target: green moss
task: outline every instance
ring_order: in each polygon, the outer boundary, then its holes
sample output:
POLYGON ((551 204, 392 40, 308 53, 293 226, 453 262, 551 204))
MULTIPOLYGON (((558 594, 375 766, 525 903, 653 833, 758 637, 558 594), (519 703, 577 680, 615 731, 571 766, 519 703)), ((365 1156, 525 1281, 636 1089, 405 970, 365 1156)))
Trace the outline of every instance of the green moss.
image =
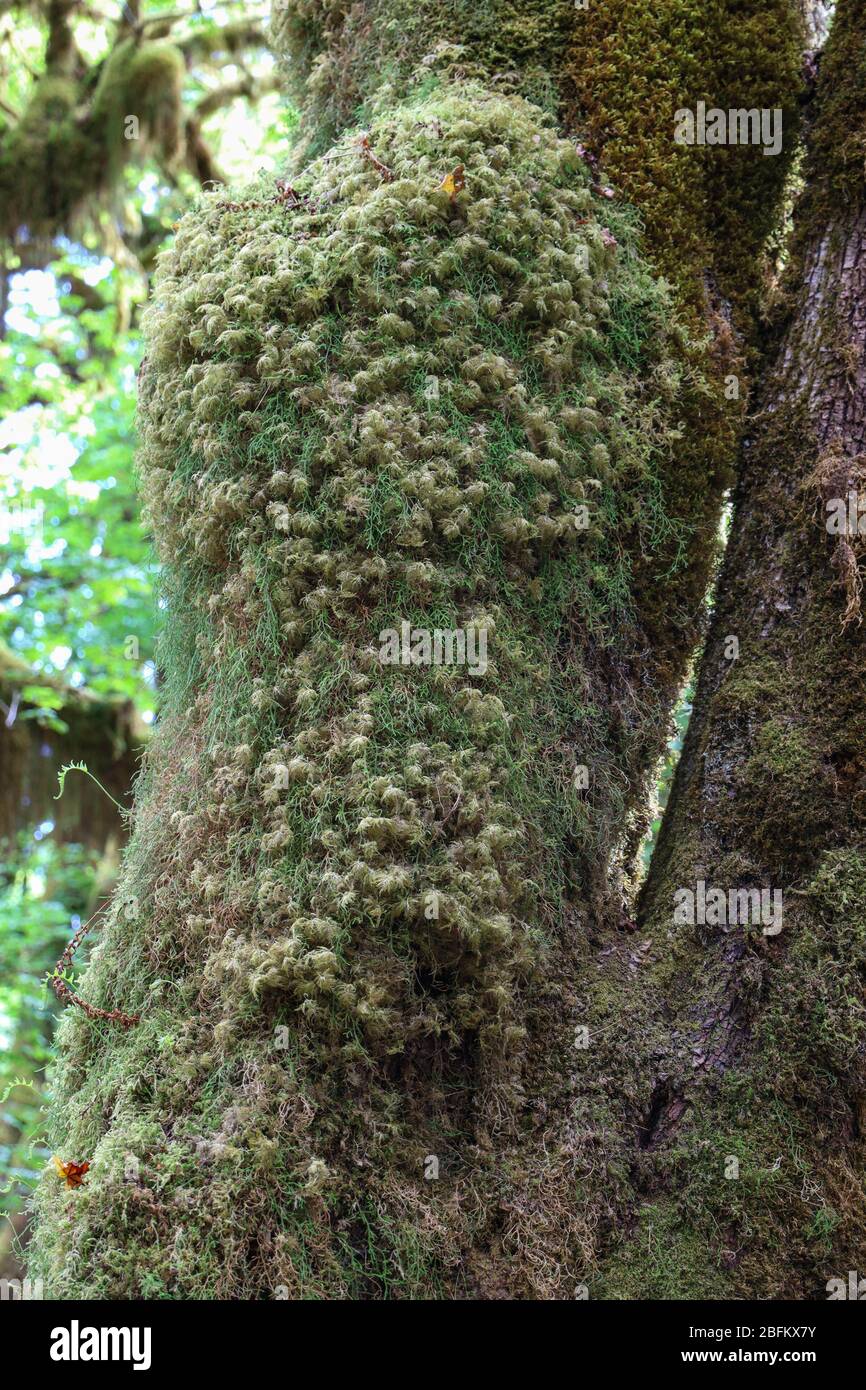
POLYGON ((274 48, 285 60, 286 85, 307 119, 304 153, 318 153, 348 126, 419 89, 422 93, 451 78, 486 80, 493 76, 501 90, 516 92, 554 112, 559 100, 555 72, 575 20, 572 0, 527 0, 518 7, 506 0, 455 0, 445 7, 436 0, 381 0, 363 10, 340 0, 277 0, 271 17, 274 48))
POLYGON ((737 799, 735 816, 751 827, 750 836, 755 852, 775 859, 781 846, 810 845, 827 829, 827 793, 832 793, 834 774, 825 742, 814 742, 814 733, 785 720, 775 721, 771 718, 762 723, 743 771, 744 787, 737 799))
MULTIPOLYGON (((802 887, 785 893, 785 952, 769 963, 760 947, 749 948, 752 990, 742 974, 736 1011, 744 1034, 755 1028, 748 1056, 696 1099, 671 1146, 656 1158, 652 1183, 675 1196, 675 1219, 691 1239, 702 1238, 705 1263, 716 1255, 727 1284, 727 1295, 717 1293, 707 1270, 693 1285, 695 1296, 822 1298, 827 1278, 863 1262, 866 1191, 861 1168, 852 1163, 850 1140, 861 1124, 862 1104, 858 1062, 866 1039, 863 981, 866 976, 866 860, 860 852, 841 850, 828 852, 802 887)), ((638 1239, 628 1247, 633 1256, 641 1248, 638 1239)))
POLYGON ((614 1254, 599 1280, 590 1291, 591 1297, 629 1301, 656 1300, 720 1299, 728 1296, 729 1284, 721 1265, 721 1251, 718 1265, 708 1268, 706 1244, 686 1223, 673 1205, 661 1200, 643 1205, 638 1211, 636 1228, 631 1239, 623 1245, 621 1255, 614 1254))
MULTIPOLYGON (((862 1060, 864 1043, 864 766, 863 647, 854 623, 841 625, 851 592, 834 565, 836 541, 823 531, 823 503, 858 481, 859 459, 846 456, 844 439, 828 445, 821 432, 835 416, 849 335, 845 246, 855 212, 846 200, 823 203, 830 223, 810 221, 806 196, 807 235, 795 252, 785 337, 766 376, 750 439, 690 729, 645 896, 648 967, 641 994, 652 988, 666 1022, 665 1036, 637 1029, 630 1035, 651 1059, 656 1082, 644 1099, 634 1186, 648 1204, 664 1210, 670 1251, 683 1239, 692 1297, 825 1299, 828 1281, 866 1260, 862 1060), (672 926, 673 893, 699 879, 720 887, 766 885, 783 895, 783 926, 780 934, 672 926), (832 289, 815 315, 815 265, 832 289), (734 633, 741 644, 735 661, 725 648, 734 633)), ((604 1267, 605 1288, 620 1288, 632 1267, 642 1271, 632 1290, 654 1278, 643 1221, 638 1221, 604 1267)), ((845 75, 829 61, 829 99, 845 75)), ((850 43, 850 13, 836 33, 839 43, 850 43)), ((834 135, 847 149, 850 133, 838 124, 834 135)), ((828 148, 823 161, 832 172, 836 157, 828 148)))
POLYGON ((272 23, 275 49, 284 56, 286 81, 307 122, 302 154, 321 151, 343 128, 415 90, 457 77, 490 81, 540 104, 588 142, 615 188, 640 210, 659 267, 699 309, 726 312, 719 296, 740 305, 742 330, 755 312, 765 267, 761 252, 776 223, 797 143, 804 30, 796 7, 785 0, 737 0, 710 8, 696 0, 596 0, 582 8, 567 0, 532 0, 517 7, 494 0, 458 0, 444 7, 436 0, 382 0, 363 9, 340 0, 276 0, 272 23), (757 146, 685 147, 674 143, 675 112, 700 100, 723 109, 782 109, 784 153, 768 159, 757 146))
POLYGON ((761 284, 763 244, 775 226, 787 176, 797 143, 802 31, 795 7, 784 0, 753 0, 709 7, 697 0, 673 0, 661 5, 648 0, 597 0, 577 13, 572 48, 566 71, 591 147, 602 158, 606 176, 640 209, 660 267, 696 304, 718 306, 719 293, 744 311, 737 325, 743 330, 756 308, 756 292, 761 284), (695 110, 698 101, 723 109, 782 109, 783 153, 767 158, 757 146, 734 145, 702 147, 674 143, 675 117, 679 109, 695 110))
MULTIPOLYGON (((395 1296, 506 1285, 521 1295, 561 1293, 607 1193, 592 1191, 588 1212, 575 1208, 570 1130, 549 1141, 551 1170, 539 1178, 532 1129, 491 1140, 500 1113, 520 1117, 524 1094, 555 1096, 571 1071, 576 958, 586 951, 570 914, 600 910, 601 866, 621 829, 626 793, 615 761, 642 754, 642 737, 612 724, 588 660, 634 629, 631 555, 651 547, 664 514, 644 508, 678 430, 682 396, 704 389, 666 289, 646 273, 630 214, 599 199, 572 144, 556 137, 536 107, 464 82, 377 118, 370 131, 371 163, 351 133, 299 181, 294 209, 263 183, 235 201, 213 194, 185 219, 159 270, 142 381, 142 482, 166 571, 165 700, 117 900, 83 987, 88 998, 142 1012, 143 1023, 124 1037, 79 1018, 66 1020, 54 1148, 94 1160, 85 1188, 69 1195, 47 1180, 36 1262, 50 1285, 88 1297, 165 1290, 170 1297, 395 1296), (382 665, 379 633, 405 621, 431 629, 486 629, 488 668, 382 665), (120 1184, 121 1155, 137 1153, 146 1177, 120 1184), (594 767, 590 791, 574 787, 575 749, 594 767), (467 185, 453 200, 438 185, 460 163, 467 185), (534 1209, 552 1197, 543 1220, 524 1223, 521 1192, 534 1209), (429 1155, 442 1165, 439 1181, 423 1177, 429 1155), (516 1212, 500 1231, 500 1201, 516 1212)), ((659 715, 648 690, 634 718, 655 728, 659 715)))
POLYGON ((831 35, 821 58, 822 96, 820 108, 810 138, 809 160, 804 173, 806 193, 798 209, 798 249, 841 210, 854 212, 862 203, 866 154, 866 63, 860 19, 856 5, 839 5, 832 24, 831 35))
POLYGON ((39 81, 19 123, 5 133, 0 161, 0 234, 10 236, 25 227, 30 235, 51 235, 71 229, 89 201, 98 199, 116 186, 123 163, 156 147, 169 162, 177 155, 182 138, 181 91, 184 63, 180 51, 166 43, 128 40, 118 45, 103 66, 93 91, 83 89, 76 79, 48 74, 39 81), (135 139, 127 138, 126 117, 136 115, 140 126, 135 139))

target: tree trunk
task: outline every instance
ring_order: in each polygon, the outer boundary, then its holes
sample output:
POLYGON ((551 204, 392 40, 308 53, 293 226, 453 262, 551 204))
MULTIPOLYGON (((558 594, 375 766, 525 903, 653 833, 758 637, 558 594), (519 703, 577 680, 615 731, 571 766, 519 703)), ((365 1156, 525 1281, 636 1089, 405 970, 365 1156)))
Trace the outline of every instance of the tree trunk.
POLYGON ((736 1297, 826 1298, 830 1281, 866 1263, 866 1202, 863 1189, 866 930, 866 650, 860 612, 861 531, 833 526, 837 512, 866 482, 866 207, 863 163, 865 26, 861 6, 842 0, 824 57, 806 180, 776 336, 749 424, 729 543, 687 741, 644 898, 643 924, 653 943, 655 986, 665 1002, 653 1092, 646 1114, 640 1184, 647 1203, 611 1279, 637 1259, 645 1285, 668 1297, 682 1296, 682 1267, 690 1267, 689 1292, 725 1291, 736 1297), (781 914, 742 924, 671 925, 677 891, 697 892, 697 882, 722 889, 768 889, 781 895, 781 914))
MULTIPOLYGON (((757 103, 792 107, 799 33, 796 5, 731 5, 721 21, 669 6, 671 81, 654 135, 571 3, 454 4, 280 5, 276 31, 290 43, 316 130, 307 152, 330 148, 289 183, 264 181, 235 200, 216 193, 184 220, 155 290, 142 383, 142 478, 167 577, 166 695, 114 909, 83 986, 92 1004, 142 1016, 131 1030, 65 1019, 54 1145, 62 1157, 93 1164, 76 1194, 44 1183, 36 1268, 63 1297, 569 1297, 596 1276, 612 1231, 633 1211, 638 1122, 653 1101, 647 1042, 665 1032, 619 881, 640 830, 640 803, 697 632, 737 417, 722 391, 750 319, 754 279, 730 274, 730 235, 757 260, 781 181, 758 147, 733 150, 713 216, 724 216, 725 256, 711 226, 705 153, 673 146, 675 108, 699 78, 725 92, 738 46, 757 103), (680 258, 648 183, 646 249, 585 150, 553 127, 576 118, 579 63, 600 64, 590 122, 601 146, 614 119, 640 119, 635 138, 654 158, 693 159, 680 258), (772 17, 768 50, 755 55, 756 15, 772 17), (344 130, 359 103, 370 113, 366 132, 344 130), (670 290, 647 257, 676 269, 670 290)), ((642 199, 623 146, 609 158, 625 189, 642 199)))

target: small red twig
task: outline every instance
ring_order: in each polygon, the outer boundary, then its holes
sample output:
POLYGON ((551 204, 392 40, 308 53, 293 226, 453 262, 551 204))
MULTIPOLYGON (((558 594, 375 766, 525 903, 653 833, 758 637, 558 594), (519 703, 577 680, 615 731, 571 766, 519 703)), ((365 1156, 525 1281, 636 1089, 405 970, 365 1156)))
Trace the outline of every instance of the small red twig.
POLYGON ((285 180, 276 180, 276 194, 269 199, 249 200, 241 202, 224 201, 217 204, 218 209, 228 211, 237 211, 274 205, 282 205, 291 210, 308 205, 308 201, 304 198, 285 180))
POLYGON ((51 980, 51 985, 58 999, 80 1007, 89 1018, 117 1022, 126 1028, 131 1027, 140 1022, 140 1014, 126 1014, 119 1010, 104 1010, 88 1003, 77 995, 62 977, 62 973, 71 967, 74 954, 78 946, 99 913, 97 912, 81 926, 70 940, 57 962, 51 980))
POLYGON ((359 138, 358 144, 361 155, 378 171, 385 182, 391 182, 394 178, 394 173, 373 153, 368 134, 364 133, 359 138))

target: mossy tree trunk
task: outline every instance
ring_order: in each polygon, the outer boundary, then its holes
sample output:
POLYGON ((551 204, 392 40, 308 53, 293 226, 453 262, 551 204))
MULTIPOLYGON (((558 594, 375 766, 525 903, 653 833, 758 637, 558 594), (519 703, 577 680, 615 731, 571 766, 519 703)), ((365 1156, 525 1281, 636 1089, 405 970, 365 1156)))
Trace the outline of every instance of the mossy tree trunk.
POLYGON ((585 13, 557 0, 482 5, 284 3, 276 16, 310 119, 309 164, 294 179, 207 198, 182 224, 156 286, 142 384, 142 479, 166 573, 165 698, 116 901, 83 987, 93 1005, 142 1015, 129 1031, 74 1015, 64 1022, 55 1124, 57 1152, 93 1167, 75 1194, 44 1184, 36 1263, 56 1297, 560 1297, 594 1282, 635 1208, 641 1118, 651 1109, 665 1026, 646 953, 624 908, 622 874, 639 835, 641 800, 696 636, 737 422, 724 379, 741 365, 768 212, 782 194, 779 168, 756 147, 730 148, 716 208, 706 153, 673 145, 674 111, 686 98, 793 109, 800 37, 796 5, 667 6, 668 31, 648 5, 638 28, 619 2, 585 13), (643 179, 625 143, 599 151, 648 220, 647 241, 573 135, 581 104, 602 147, 616 122, 636 121, 635 143, 654 164, 670 156, 670 183, 643 179), (656 128, 593 34, 599 11, 620 36, 624 74, 639 70, 646 34, 664 36, 667 85, 656 128), (466 661, 430 659, 425 634, 487 643, 466 661), (653 189, 683 188, 680 254, 653 189), (739 237, 749 273, 732 275, 729 236, 739 237), (405 654, 401 626, 421 634, 405 654), (773 20, 763 49, 756 17, 773 20), (366 129, 347 129, 360 106, 366 129))
POLYGON ((687 740, 645 895, 642 921, 658 958, 654 985, 667 1004, 644 1135, 641 1183, 646 1203, 638 1229, 611 1278, 640 1250, 645 1283, 671 1298, 687 1264, 697 1293, 714 1286, 740 1297, 826 1298, 828 1282, 866 1264, 866 1083, 866 648, 859 604, 864 531, 848 513, 852 494, 866 502, 866 207, 863 158, 866 127, 866 23, 861 6, 841 0, 823 62, 795 239, 776 331, 748 429, 725 561, 687 740), (671 926, 676 892, 700 882, 724 890, 762 888, 781 893, 782 919, 749 926, 671 926))

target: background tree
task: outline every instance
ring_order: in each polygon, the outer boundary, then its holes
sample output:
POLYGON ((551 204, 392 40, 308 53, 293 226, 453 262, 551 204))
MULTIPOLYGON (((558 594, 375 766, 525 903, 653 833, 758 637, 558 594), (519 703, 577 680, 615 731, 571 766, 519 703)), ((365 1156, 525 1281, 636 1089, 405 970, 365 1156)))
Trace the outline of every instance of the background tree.
MULTIPOLYGON (((40 1111, 55 1008, 40 983, 77 927, 94 913, 110 888, 126 826, 114 802, 84 775, 69 776, 62 799, 55 800, 59 767, 82 760, 117 802, 128 805, 157 683, 153 646, 155 568, 141 522, 133 473, 134 382, 140 359, 139 315, 152 262, 202 181, 249 167, 251 158, 270 168, 269 150, 293 119, 273 90, 273 64, 263 41, 259 10, 233 2, 198 6, 28 4, 0 5, 0 372, 4 413, 0 434, 0 945, 2 960, 0 1095, 5 1096, 0 1144, 0 1205, 18 1229, 27 1188, 48 1156, 40 1111), (159 123, 177 126, 180 138, 169 158, 159 123), (181 77, 168 102, 159 79, 169 68, 181 77)), ((20 1274, 9 1251, 11 1228, 5 1224, 0 1239, 0 1275, 20 1274)))
POLYGON ((864 994, 864 650, 860 608, 862 537, 849 497, 862 491, 866 397, 863 352, 866 294, 864 144, 866 133, 866 37, 861 6, 840 2, 824 56, 792 246, 746 439, 725 561, 684 752, 644 897, 642 919, 659 959, 653 970, 665 1008, 653 1068, 655 1085, 642 1136, 642 1215, 611 1280, 633 1288, 628 1270, 639 1268, 642 1287, 671 1297, 687 1264, 701 1293, 715 1288, 738 1297, 825 1298, 827 1280, 864 1264, 864 994), (709 885, 771 888, 783 894, 784 928, 779 932, 669 929, 675 890, 701 879, 709 885), (832 499, 843 504, 847 520, 834 534, 832 499), (739 1166, 737 1180, 719 1181, 731 1158, 739 1166), (716 1274, 710 1252, 721 1247, 723 1269, 716 1274))
POLYGON ((273 77, 264 39, 262 10, 230 4, 182 5, 171 12, 159 5, 123 0, 114 17, 76 0, 26 0, 4 4, 6 75, 12 86, 1 112, 0 201, 3 233, 31 255, 40 243, 71 232, 103 208, 117 215, 128 187, 127 166, 151 157, 171 184, 181 181, 186 170, 198 181, 223 181, 204 125, 216 112, 243 99, 254 100, 273 89, 273 77))

